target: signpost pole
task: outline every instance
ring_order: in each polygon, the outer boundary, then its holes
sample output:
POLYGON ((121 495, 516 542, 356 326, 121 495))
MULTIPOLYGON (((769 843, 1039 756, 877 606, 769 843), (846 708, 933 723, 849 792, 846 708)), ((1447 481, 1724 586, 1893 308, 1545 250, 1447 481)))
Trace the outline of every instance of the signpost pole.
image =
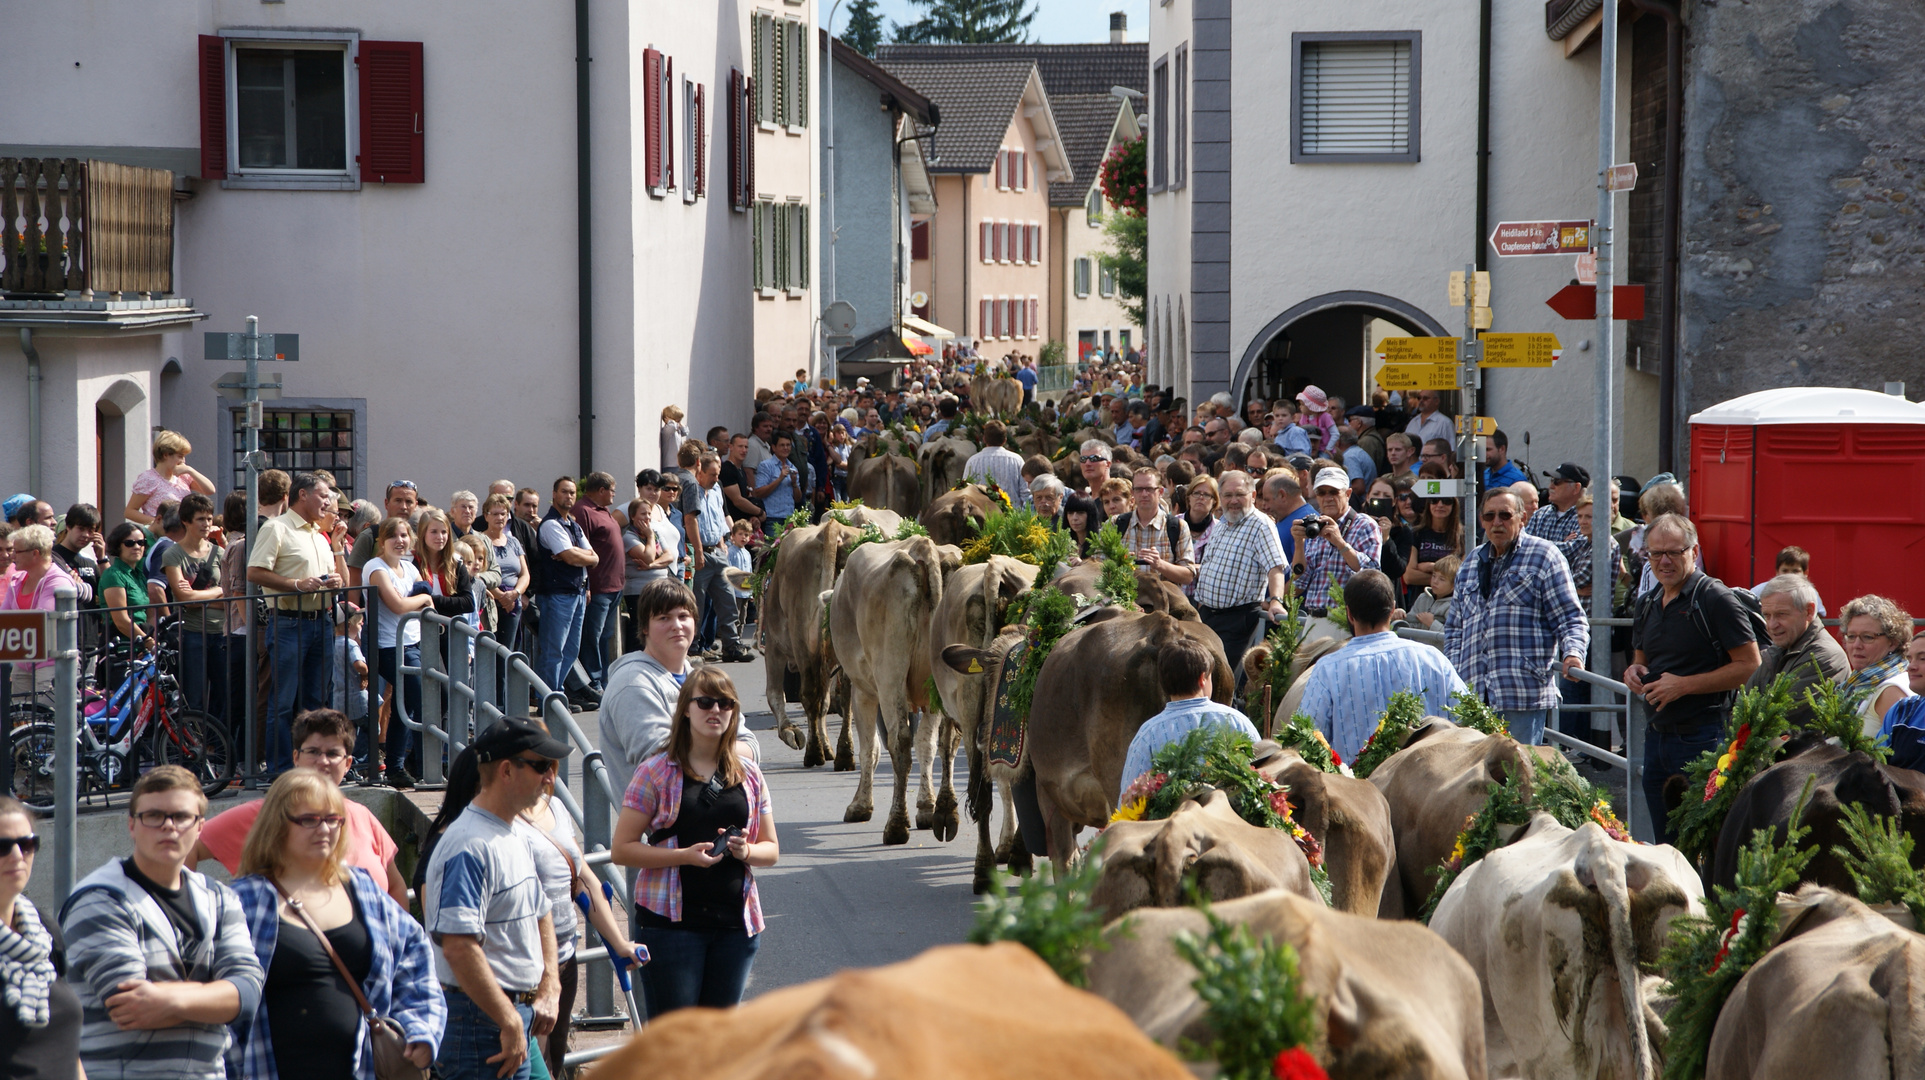
MULTIPOLYGON (((246 370, 244 422, 245 442, 244 467, 246 502, 244 542, 242 566, 246 566, 256 534, 259 511, 258 493, 260 412, 258 367, 259 355, 258 316, 249 315, 246 320, 245 347, 246 370)), ((246 624, 244 758, 239 772, 248 788, 256 787, 255 767, 260 761, 258 679, 258 653, 260 628, 256 615, 258 605, 252 601, 259 593, 259 588, 249 581, 244 589, 251 602, 244 605, 246 624)))
POLYGON ((53 866, 56 897, 64 898, 71 894, 76 881, 77 815, 78 664, 76 594, 71 584, 55 585, 54 641, 55 737, 55 808, 53 866))
MULTIPOLYGON (((1610 617, 1614 590, 1609 567, 1610 527, 1609 497, 1612 467, 1615 344, 1613 300, 1616 271, 1614 252, 1614 194, 1611 190, 1611 174, 1615 158, 1615 127, 1618 55, 1619 0, 1603 0, 1600 47, 1600 97, 1597 225, 1593 236, 1597 249, 1596 314, 1597 318, 1595 455, 1591 479, 1593 500, 1591 618, 1601 619, 1610 617)), ((1610 631, 1598 626, 1593 629, 1588 667, 1597 674, 1610 676, 1610 631)), ((1633 761, 1628 799, 1638 799, 1637 763, 1633 761)))
POLYGON ((1482 439, 1478 433, 1479 397, 1481 374, 1476 323, 1480 301, 1488 299, 1479 295, 1475 261, 1465 265, 1465 327, 1459 350, 1459 383, 1461 390, 1461 414, 1469 424, 1460 444, 1463 484, 1461 495, 1463 501, 1462 524, 1464 531, 1464 552, 1468 555, 1476 546, 1478 517, 1477 470, 1481 461, 1482 439))

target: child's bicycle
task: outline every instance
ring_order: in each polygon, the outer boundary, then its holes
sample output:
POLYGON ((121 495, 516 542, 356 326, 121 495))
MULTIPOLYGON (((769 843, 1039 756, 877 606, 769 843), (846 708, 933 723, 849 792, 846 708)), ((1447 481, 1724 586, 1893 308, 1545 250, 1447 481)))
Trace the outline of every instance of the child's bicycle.
MULTIPOLYGON (((187 708, 175 678, 162 662, 176 658, 177 651, 162 645, 157 651, 131 656, 125 677, 109 697, 89 688, 82 694, 77 753, 77 794, 83 799, 127 790, 139 775, 160 764, 180 765, 195 775, 208 798, 225 789, 234 775, 235 761, 225 727, 203 711, 187 708)), ((37 722, 14 728, 7 747, 13 764, 14 796, 36 810, 50 810, 54 807, 56 731, 52 722, 37 722)))

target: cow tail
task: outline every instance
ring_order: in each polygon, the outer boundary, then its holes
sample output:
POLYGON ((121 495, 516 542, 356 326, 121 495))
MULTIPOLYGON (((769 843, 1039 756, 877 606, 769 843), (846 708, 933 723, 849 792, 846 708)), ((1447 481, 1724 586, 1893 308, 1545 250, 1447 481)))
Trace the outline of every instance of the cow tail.
POLYGON ((1603 837, 1601 831, 1593 852, 1601 857, 1590 860, 1590 868, 1605 907, 1611 945, 1634 1057, 1632 1076, 1637 1080, 1653 1080, 1652 1048, 1644 1015, 1644 1002, 1637 960, 1637 948, 1631 920, 1630 899, 1622 852, 1614 849, 1603 837))

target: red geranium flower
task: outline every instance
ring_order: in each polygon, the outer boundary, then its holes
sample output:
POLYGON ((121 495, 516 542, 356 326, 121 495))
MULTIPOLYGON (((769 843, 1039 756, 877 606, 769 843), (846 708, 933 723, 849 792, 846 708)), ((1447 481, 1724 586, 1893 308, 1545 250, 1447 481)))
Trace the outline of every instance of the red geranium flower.
POLYGON ((1301 1045, 1284 1051, 1277 1056, 1273 1065, 1273 1072, 1277 1080, 1328 1080, 1327 1074, 1310 1054, 1301 1045))

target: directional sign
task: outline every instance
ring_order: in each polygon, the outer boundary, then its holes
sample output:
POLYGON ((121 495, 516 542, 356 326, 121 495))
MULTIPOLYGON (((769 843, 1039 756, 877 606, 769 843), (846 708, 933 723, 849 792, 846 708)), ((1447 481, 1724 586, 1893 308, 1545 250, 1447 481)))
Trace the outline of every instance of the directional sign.
POLYGON ((1390 337, 1379 341, 1376 351, 1388 364, 1455 364, 1460 340, 1455 337, 1390 337))
POLYGON ((1475 417, 1465 416, 1458 416, 1456 424, 1457 434, 1472 434, 1482 437, 1487 437, 1493 434, 1497 429, 1495 418, 1480 416, 1475 417), (1474 431, 1468 429, 1474 427, 1474 431))
POLYGON ((1388 364, 1378 370, 1375 379, 1379 386, 1389 390, 1446 389, 1458 389, 1457 367, 1454 363, 1432 364, 1388 364))
POLYGON ((1578 284, 1596 286, 1596 254, 1592 252, 1585 252, 1577 256, 1575 262, 1575 274, 1578 284))
MULTIPOLYGON (((1448 285, 1448 294, 1450 307, 1463 307, 1466 301, 1465 277, 1463 271, 1453 271, 1449 274, 1448 285)), ((1488 307, 1491 299, 1490 273, 1486 271, 1475 271, 1475 299, 1477 306, 1488 307)))
POLYGON ((16 663, 51 659, 53 654, 51 614, 43 611, 0 611, 0 662, 16 663))
POLYGON ((1549 368, 1561 354, 1561 345, 1555 334, 1545 333, 1486 334, 1481 340, 1483 348, 1479 366, 1489 368, 1549 368))
POLYGON ((1591 247, 1592 222, 1588 220, 1576 221, 1501 222, 1491 234, 1490 243, 1497 254, 1504 257, 1517 256, 1572 254, 1588 251, 1591 247))
MULTIPOLYGON (((205 332, 205 359, 232 360, 247 360, 246 334, 240 333, 205 332)), ((262 334, 258 336, 259 347, 258 359, 264 361, 299 361, 299 334, 262 334)))
POLYGON ((1627 192, 1635 188, 1638 178, 1638 169, 1635 163, 1611 165, 1607 175, 1607 190, 1612 193, 1627 192))
MULTIPOLYGON (((1564 318, 1576 321, 1596 319, 1596 290, 1594 286, 1570 285, 1562 289, 1545 303, 1564 318)), ((1645 318, 1645 290, 1643 285, 1618 285, 1613 288, 1613 319, 1635 321, 1645 318)))
POLYGON ((1413 488, 1413 495, 1419 498, 1459 498, 1465 493, 1460 489, 1463 481, 1456 479, 1434 479, 1425 478, 1417 480, 1413 488))
POLYGON ((1491 327, 1493 320, 1492 309, 1486 306, 1478 306, 1473 311, 1472 325, 1476 329, 1483 330, 1491 327))

